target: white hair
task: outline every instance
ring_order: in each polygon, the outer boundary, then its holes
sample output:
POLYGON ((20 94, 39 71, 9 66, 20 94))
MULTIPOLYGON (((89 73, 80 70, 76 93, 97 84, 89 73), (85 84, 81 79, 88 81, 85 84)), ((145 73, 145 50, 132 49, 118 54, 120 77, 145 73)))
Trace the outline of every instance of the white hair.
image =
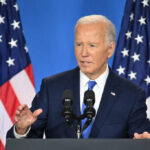
POLYGON ((109 19, 102 15, 88 15, 90 16, 85 16, 80 18, 77 22, 75 26, 75 31, 77 27, 79 24, 89 24, 93 23, 102 22, 106 23, 107 27, 106 36, 106 42, 108 46, 111 42, 115 42, 116 38, 116 30, 114 25, 109 19))

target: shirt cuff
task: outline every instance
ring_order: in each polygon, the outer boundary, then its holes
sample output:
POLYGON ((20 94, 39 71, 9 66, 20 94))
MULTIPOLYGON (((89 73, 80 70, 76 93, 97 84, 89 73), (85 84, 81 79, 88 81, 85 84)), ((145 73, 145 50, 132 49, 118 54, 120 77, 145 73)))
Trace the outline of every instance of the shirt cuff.
POLYGON ((22 135, 17 133, 15 128, 15 124, 13 130, 15 138, 18 139, 24 138, 27 137, 28 134, 31 129, 31 126, 29 127, 26 133, 22 135))

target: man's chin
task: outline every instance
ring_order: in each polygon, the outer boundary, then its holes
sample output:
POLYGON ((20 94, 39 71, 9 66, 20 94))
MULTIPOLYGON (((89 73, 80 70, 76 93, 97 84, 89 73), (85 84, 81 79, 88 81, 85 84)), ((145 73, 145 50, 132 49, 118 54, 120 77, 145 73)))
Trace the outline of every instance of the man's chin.
POLYGON ((83 68, 85 69, 81 69, 82 72, 88 76, 93 73, 87 68, 88 69, 83 68))

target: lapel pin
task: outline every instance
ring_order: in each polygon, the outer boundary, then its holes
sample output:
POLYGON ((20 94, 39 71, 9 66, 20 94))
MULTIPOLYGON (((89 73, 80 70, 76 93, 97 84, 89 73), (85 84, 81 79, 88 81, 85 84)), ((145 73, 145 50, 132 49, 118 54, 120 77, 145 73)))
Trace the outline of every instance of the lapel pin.
POLYGON ((113 96, 116 96, 116 93, 113 92, 109 93, 113 96))

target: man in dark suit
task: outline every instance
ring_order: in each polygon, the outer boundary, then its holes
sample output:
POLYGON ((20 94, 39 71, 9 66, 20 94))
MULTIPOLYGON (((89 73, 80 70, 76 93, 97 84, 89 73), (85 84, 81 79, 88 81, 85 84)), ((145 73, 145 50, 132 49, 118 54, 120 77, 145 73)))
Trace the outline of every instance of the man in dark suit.
MULTIPOLYGON (((150 123, 146 116, 145 94, 143 90, 129 81, 118 76, 111 71, 107 64, 107 60, 112 56, 115 48, 115 43, 116 33, 114 25, 109 20, 103 16, 97 15, 91 15, 79 19, 75 28, 75 53, 78 64, 77 68, 43 79, 40 91, 33 100, 31 110, 24 104, 18 107, 15 117, 15 126, 8 131, 7 137, 14 137, 19 138, 23 137, 36 138, 42 138, 45 131, 46 138, 75 138, 76 136, 73 130, 66 124, 63 116, 62 115, 63 106, 62 101, 62 93, 67 89, 73 90, 74 98, 72 108, 74 113, 79 116, 82 110, 83 98, 84 93, 88 88, 89 81, 93 81, 97 84, 92 88, 95 93, 96 101, 94 106, 96 110, 96 117, 94 118, 92 127, 88 138, 150 138, 150 123)), ((75 121, 73 125, 77 125, 75 121)))

